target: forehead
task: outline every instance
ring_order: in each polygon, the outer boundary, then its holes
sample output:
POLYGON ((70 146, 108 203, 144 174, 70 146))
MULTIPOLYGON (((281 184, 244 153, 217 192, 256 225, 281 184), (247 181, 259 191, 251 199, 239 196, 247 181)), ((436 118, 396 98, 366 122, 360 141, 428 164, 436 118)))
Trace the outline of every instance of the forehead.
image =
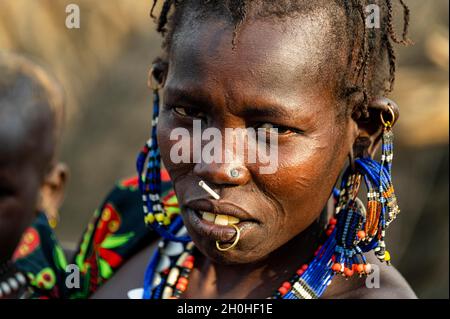
POLYGON ((282 19, 276 18, 250 19, 242 24, 237 31, 236 44, 233 49, 232 43, 234 27, 224 19, 216 18, 198 20, 185 18, 185 22, 177 28, 173 38, 170 54, 168 82, 173 81, 194 86, 201 84, 213 86, 229 93, 238 89, 249 94, 260 95, 262 91, 291 95, 296 93, 305 94, 313 94, 325 90, 333 90, 333 86, 340 78, 339 70, 346 67, 347 58, 344 50, 336 48, 346 46, 344 37, 334 30, 336 19, 332 19, 327 11, 318 9, 305 15, 282 19))

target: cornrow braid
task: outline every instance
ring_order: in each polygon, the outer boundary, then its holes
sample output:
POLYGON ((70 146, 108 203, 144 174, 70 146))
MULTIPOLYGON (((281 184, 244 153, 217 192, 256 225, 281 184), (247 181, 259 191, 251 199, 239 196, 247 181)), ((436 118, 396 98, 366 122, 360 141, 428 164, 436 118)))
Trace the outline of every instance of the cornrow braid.
POLYGON ((245 19, 247 15, 247 6, 246 2, 238 0, 227 0, 228 4, 227 6, 232 17, 235 27, 233 32, 233 36, 232 43, 234 49, 236 45, 236 40, 238 33, 240 25, 242 24, 245 19))
POLYGON ((399 1, 403 8, 404 14, 403 12, 404 21, 402 39, 399 39, 394 30, 393 23, 393 8, 392 1, 390 0, 386 0, 386 4, 388 9, 387 18, 388 16, 388 29, 391 39, 396 43, 400 44, 407 45, 412 43, 412 41, 407 38, 409 26, 410 15, 410 11, 408 7, 404 2, 403 0, 399 0, 399 1))
MULTIPOLYGON (((171 7, 174 2, 173 0, 166 0, 163 5, 160 16, 159 16, 157 28, 157 32, 161 33, 163 36, 167 30, 166 27, 165 27, 168 21, 168 17, 171 7)), ((154 0, 154 7, 156 4, 157 0, 154 0)))
MULTIPOLYGON (((369 65, 371 51, 369 47, 369 33, 366 27, 363 27, 363 39, 362 50, 360 50, 360 55, 359 62, 361 65, 357 68, 359 69, 358 76, 359 77, 361 69, 363 71, 362 78, 362 91, 364 99, 362 109, 360 110, 365 117, 369 116, 368 115, 368 105, 370 97, 367 87, 367 81, 369 65)), ((365 25, 366 17, 363 5, 360 1, 356 1, 356 5, 359 13, 360 13, 361 19, 363 26, 365 25)))
POLYGON ((394 86, 395 79, 396 65, 396 57, 393 45, 392 44, 389 40, 390 39, 385 39, 389 61, 389 87, 385 88, 385 95, 386 95, 393 90, 394 86))

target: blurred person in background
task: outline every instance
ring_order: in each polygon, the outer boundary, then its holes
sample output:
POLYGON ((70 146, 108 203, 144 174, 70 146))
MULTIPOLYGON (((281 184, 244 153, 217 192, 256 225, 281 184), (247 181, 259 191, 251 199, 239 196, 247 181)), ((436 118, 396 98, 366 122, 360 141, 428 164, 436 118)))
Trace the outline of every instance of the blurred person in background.
POLYGON ((27 285, 46 286, 54 279, 54 271, 40 272, 48 265, 59 261, 58 257, 63 255, 61 248, 53 243, 54 239, 50 224, 54 226, 58 218, 58 212, 63 200, 68 171, 66 165, 57 160, 57 152, 64 114, 64 96, 60 85, 41 67, 24 57, 15 54, 0 51, 0 298, 14 298, 21 297, 28 292, 27 285), (47 246, 51 247, 50 256, 54 256, 55 260, 48 260, 48 255, 42 251, 47 246), (33 227, 27 228, 34 222, 33 227))

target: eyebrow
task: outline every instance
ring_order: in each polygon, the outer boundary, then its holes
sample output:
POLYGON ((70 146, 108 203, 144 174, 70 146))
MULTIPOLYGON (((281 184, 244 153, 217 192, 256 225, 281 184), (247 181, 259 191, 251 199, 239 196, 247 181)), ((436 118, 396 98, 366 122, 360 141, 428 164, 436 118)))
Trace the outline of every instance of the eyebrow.
POLYGON ((174 102, 183 101, 183 102, 201 107, 206 106, 211 104, 206 97, 205 97, 200 94, 196 94, 194 95, 187 93, 191 91, 196 92, 200 92, 193 88, 182 89, 177 87, 169 87, 165 89, 165 94, 168 98, 165 100, 172 100, 172 104, 174 102))
POLYGON ((255 117, 262 117, 271 118, 275 117, 280 118, 291 118, 293 114, 289 114, 285 109, 279 107, 273 106, 266 106, 262 107, 248 106, 243 110, 242 114, 243 116, 248 118, 255 117))
MULTIPOLYGON (((261 118, 275 118, 292 119, 294 115, 283 107, 279 106, 275 103, 265 101, 265 102, 261 99, 252 105, 246 105, 240 113, 241 117, 252 118, 256 117, 261 118)), ((182 89, 177 87, 166 87, 166 92, 172 101, 176 102, 178 101, 182 101, 186 103, 194 105, 200 108, 207 108, 211 105, 211 101, 208 98, 201 94, 197 94, 193 95, 187 92, 194 91, 198 92, 200 91, 193 88, 182 89)))

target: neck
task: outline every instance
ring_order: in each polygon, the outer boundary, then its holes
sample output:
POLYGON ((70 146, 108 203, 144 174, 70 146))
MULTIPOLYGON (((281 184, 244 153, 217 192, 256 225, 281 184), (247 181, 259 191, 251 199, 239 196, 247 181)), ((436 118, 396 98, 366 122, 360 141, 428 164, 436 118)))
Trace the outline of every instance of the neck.
POLYGON ((266 298, 273 295, 276 290, 284 281, 288 281, 292 276, 303 264, 307 264, 311 261, 318 246, 327 220, 328 213, 325 209, 321 217, 304 231, 295 237, 284 245, 273 252, 264 260, 248 264, 227 265, 214 263, 206 257, 200 254, 196 259, 198 267, 191 276, 190 284, 186 298, 256 298, 254 299, 266 298))

